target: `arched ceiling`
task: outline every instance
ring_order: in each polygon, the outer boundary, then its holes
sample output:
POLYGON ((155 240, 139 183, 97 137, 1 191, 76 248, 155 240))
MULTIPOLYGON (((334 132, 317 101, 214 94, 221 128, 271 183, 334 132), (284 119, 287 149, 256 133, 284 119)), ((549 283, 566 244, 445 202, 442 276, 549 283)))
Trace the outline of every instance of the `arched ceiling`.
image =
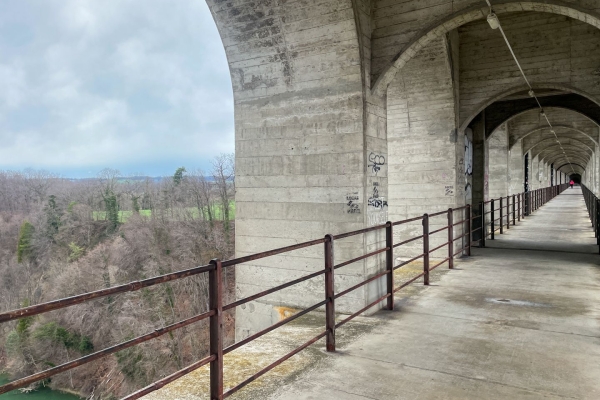
MULTIPOLYGON (((398 53, 394 55, 390 63, 383 62, 384 57, 372 66, 373 80, 372 94, 383 95, 387 87, 404 65, 429 43, 436 38, 440 38, 448 32, 470 22, 485 19, 489 13, 489 9, 484 1, 473 1, 466 3, 470 5, 450 14, 443 14, 424 29, 405 33, 397 32, 402 36, 409 37, 398 53)), ((600 17, 597 12, 571 1, 549 0, 528 1, 512 0, 495 0, 493 4, 494 11, 499 15, 506 13, 529 11, 553 13, 570 17, 600 28, 600 17)), ((377 41, 379 36, 378 29, 379 24, 375 21, 375 28, 372 33, 374 40, 377 41)), ((388 46, 397 46, 397 41, 387 39, 388 46)), ((385 27, 387 37, 394 36, 389 27, 385 27)), ((383 51, 375 41, 374 47, 377 52, 383 51)))
MULTIPOLYGON (((596 123, 580 113, 572 110, 556 107, 547 107, 545 112, 560 138, 576 138, 584 142, 598 144, 600 132, 600 127, 596 123)), ((548 125, 544 117, 541 115, 539 110, 534 109, 516 114, 506 123, 509 131, 509 147, 511 148, 520 140, 539 131, 550 133, 548 125)))
MULTIPOLYGON (((493 103, 486 108, 486 136, 488 136, 499 126, 516 115, 531 110, 539 114, 540 110, 536 100, 532 98, 523 98, 521 99, 500 101, 493 103)), ((586 118, 597 125, 600 125, 600 107, 594 102, 589 99, 578 94, 562 94, 558 95, 539 97, 539 102, 545 110, 559 108, 572 111, 586 118)), ((555 121, 560 121, 561 115, 567 115, 564 113, 554 116, 548 111, 548 116, 553 116, 555 121)), ((554 120, 550 120, 554 125, 554 120)))
POLYGON ((572 143, 565 144, 561 142, 561 145, 555 142, 542 148, 536 148, 531 152, 532 157, 538 156, 543 159, 550 156, 562 154, 563 148, 567 152, 574 152, 579 155, 583 158, 589 161, 593 156, 593 152, 583 145, 572 143))
MULTIPOLYGON (((543 128, 534 130, 527 134, 522 139, 522 146, 524 154, 531 150, 536 148, 539 144, 548 142, 555 143, 556 139, 548 127, 543 128)), ((561 143, 568 143, 575 141, 587 147, 590 151, 595 151, 596 144, 590 137, 579 131, 564 127, 555 127, 554 129, 561 143)))
POLYGON ((571 163, 577 162, 582 164, 587 165, 591 159, 590 155, 580 153, 575 149, 569 148, 565 148, 564 154, 561 148, 557 146, 557 148, 550 148, 543 151, 538 154, 539 159, 544 162, 550 165, 554 163, 558 159, 566 155, 571 163))

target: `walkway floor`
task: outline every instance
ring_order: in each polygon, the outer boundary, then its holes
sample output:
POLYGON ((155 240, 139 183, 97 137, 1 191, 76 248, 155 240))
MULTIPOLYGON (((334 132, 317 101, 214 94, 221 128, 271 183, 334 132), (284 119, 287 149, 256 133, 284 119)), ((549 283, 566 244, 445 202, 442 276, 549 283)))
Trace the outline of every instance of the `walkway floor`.
POLYGON ((325 358, 321 364, 298 378, 293 384, 284 386, 271 398, 284 400, 321 399, 557 399, 561 398, 600 399, 600 260, 580 189, 569 189, 493 242, 487 244, 496 248, 474 249, 472 257, 457 264, 457 268, 392 312, 377 313, 384 322, 375 330, 325 358))

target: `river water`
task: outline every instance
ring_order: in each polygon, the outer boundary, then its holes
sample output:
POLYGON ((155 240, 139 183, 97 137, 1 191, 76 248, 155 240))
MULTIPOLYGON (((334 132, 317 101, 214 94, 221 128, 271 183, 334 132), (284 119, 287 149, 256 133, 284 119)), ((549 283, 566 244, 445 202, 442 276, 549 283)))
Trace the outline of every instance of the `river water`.
MULTIPOLYGON (((77 396, 70 394, 52 390, 48 388, 44 388, 27 394, 19 392, 18 390, 12 391, 8 393, 0 395, 0 400, 81 400, 81 398, 77 396)), ((8 376, 4 375, 0 375, 0 385, 2 385, 9 382, 8 376)))

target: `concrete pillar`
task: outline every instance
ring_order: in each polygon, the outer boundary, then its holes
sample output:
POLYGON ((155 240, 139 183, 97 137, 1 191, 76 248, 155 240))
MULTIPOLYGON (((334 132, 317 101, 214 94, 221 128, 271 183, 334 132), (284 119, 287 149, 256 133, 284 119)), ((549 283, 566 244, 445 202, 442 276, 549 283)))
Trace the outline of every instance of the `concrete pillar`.
MULTIPOLYGON (((429 44, 399 72, 389 86, 387 96, 389 176, 389 211, 391 220, 400 220, 464 205, 469 188, 465 191, 465 174, 469 167, 465 165, 465 140, 462 134, 457 134, 457 120, 455 83, 449 54, 450 50, 448 39, 444 37, 429 44)), ((394 230, 395 240, 403 240, 422 231, 421 221, 416 223, 403 225, 394 230)), ((398 249, 394 256, 404 258, 422 252, 420 241, 398 249)), ((446 223, 443 216, 431 220, 431 230, 446 223)), ((443 235, 432 236, 432 248, 445 240, 443 235)))
POLYGON ((485 112, 482 112, 474 118, 470 126, 472 138, 473 156, 472 181, 472 198, 473 204, 479 204, 480 202, 489 200, 489 184, 488 155, 488 149, 485 137, 485 112))
POLYGON ((539 156, 536 155, 536 156, 531 159, 531 152, 530 154, 531 163, 530 170, 530 188, 531 190, 535 190, 539 188, 540 186, 540 167, 539 156))
POLYGON ((509 156, 509 195, 520 193, 524 191, 524 172, 523 170, 524 166, 522 146, 522 140, 518 140, 509 151, 508 158, 509 156))
POLYGON ((494 131, 487 140, 488 144, 488 149, 489 193, 490 198, 506 197, 508 193, 508 183, 509 179, 508 172, 508 133, 506 124, 503 124, 494 131))

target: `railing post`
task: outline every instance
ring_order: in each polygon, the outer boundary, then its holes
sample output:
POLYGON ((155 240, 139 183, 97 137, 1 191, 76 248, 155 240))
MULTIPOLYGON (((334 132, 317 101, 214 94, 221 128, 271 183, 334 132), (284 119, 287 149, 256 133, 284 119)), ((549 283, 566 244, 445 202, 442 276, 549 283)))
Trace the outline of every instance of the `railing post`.
POLYGON ((465 211, 466 211, 467 233, 467 256, 471 256, 472 231, 471 210, 471 205, 467 204, 465 211))
POLYGON ((423 256, 424 264, 423 268, 424 274, 424 285, 429 285, 429 218, 428 214, 424 214, 422 222, 423 226, 423 256))
POLYGON ((485 204, 482 200, 479 205, 479 210, 481 217, 481 236, 480 247, 485 247, 485 242, 487 234, 485 223, 485 204))
POLYGON ((595 224, 594 228, 596 235, 597 240, 597 244, 600 245, 600 199, 596 198, 594 199, 595 207, 595 219, 594 217, 595 224))
POLYGON ((512 213, 513 219, 512 217, 513 222, 513 226, 517 225, 516 224, 516 203, 515 205, 516 199, 516 195, 513 194, 512 199, 512 213))
POLYGON ((329 234, 325 236, 325 296, 327 301, 326 306, 326 348, 328 352, 335 352, 335 316, 334 283, 334 255, 333 242, 334 240, 332 235, 329 234))
POLYGON ((215 268, 209 272, 209 305, 211 310, 215 312, 210 318, 209 324, 210 326, 210 354, 216 358, 210 362, 210 382, 211 400, 223 400, 223 328, 222 295, 222 265, 221 261, 213 258, 210 262, 215 268))
POLYGON ((510 229, 510 196, 507 195, 506 200, 506 210, 507 224, 506 228, 507 230, 510 229))
POLYGON ((453 269, 454 267, 454 249, 453 242, 454 244, 453 235, 453 209, 449 207, 448 212, 448 251, 449 265, 449 269, 453 269))
POLYGON ((499 220, 500 234, 503 234, 503 199, 504 198, 500 197, 500 204, 499 209, 500 215, 499 220))
POLYGON ((386 254, 386 261, 387 281, 387 293, 389 296, 387 299, 387 310, 394 310, 394 282, 393 269, 394 265, 393 252, 393 227, 392 222, 388 221, 386 224, 386 245, 387 249, 386 254))
POLYGON ((494 240, 495 236, 495 202, 493 198, 491 201, 491 222, 490 220, 491 233, 490 231, 491 240, 494 240))

